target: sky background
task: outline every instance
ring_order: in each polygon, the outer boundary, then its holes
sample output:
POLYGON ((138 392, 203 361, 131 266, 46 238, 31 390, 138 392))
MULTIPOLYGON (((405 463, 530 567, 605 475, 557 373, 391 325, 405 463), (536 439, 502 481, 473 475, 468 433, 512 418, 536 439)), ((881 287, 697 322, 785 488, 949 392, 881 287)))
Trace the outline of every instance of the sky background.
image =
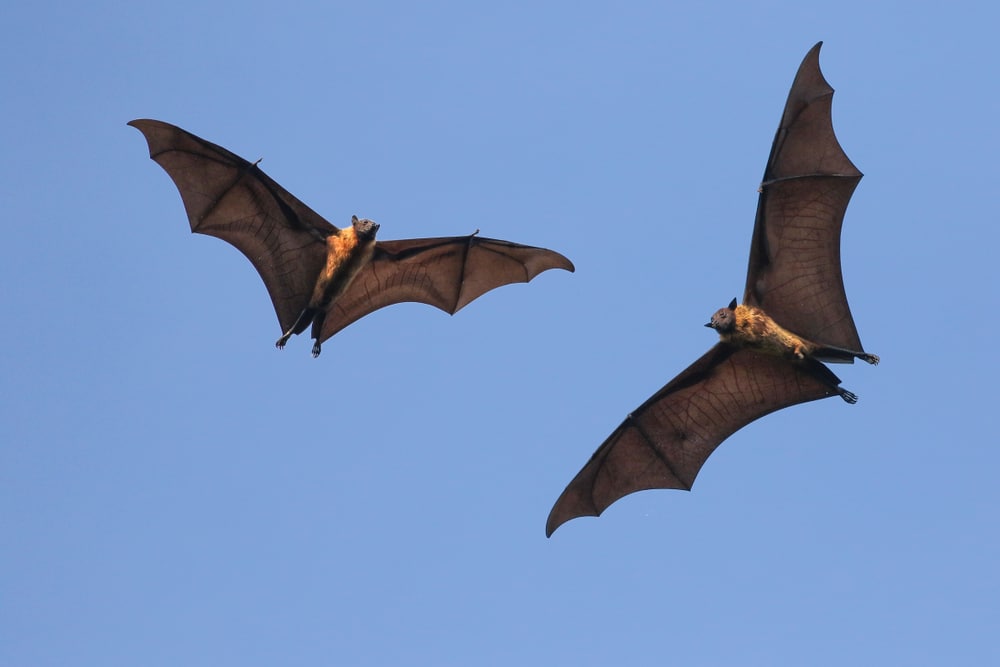
POLYGON ((994 3, 341 2, 128 4, 99 1, 82 4, 9 2, 0 9, 0 195, 5 215, 0 297, 0 665, 128 665, 967 665, 1000 663, 1000 451, 996 423, 1000 75, 994 3), (838 139, 865 175, 847 211, 843 237, 844 282, 863 342, 883 363, 835 368, 860 403, 826 400, 779 412, 736 433, 708 460, 692 492, 648 491, 618 501, 601 518, 573 520, 545 539, 544 519, 559 493, 624 416, 715 342, 704 321, 743 289, 757 188, 792 77, 807 50, 820 39, 838 139), (177 190, 127 121, 141 116, 166 120, 243 155, 339 227, 355 214, 381 222, 380 238, 481 234, 559 250, 578 267, 489 293, 453 317, 415 303, 381 310, 336 335, 315 361, 303 336, 275 351, 279 327, 263 285, 244 256, 217 239, 191 234, 177 190))

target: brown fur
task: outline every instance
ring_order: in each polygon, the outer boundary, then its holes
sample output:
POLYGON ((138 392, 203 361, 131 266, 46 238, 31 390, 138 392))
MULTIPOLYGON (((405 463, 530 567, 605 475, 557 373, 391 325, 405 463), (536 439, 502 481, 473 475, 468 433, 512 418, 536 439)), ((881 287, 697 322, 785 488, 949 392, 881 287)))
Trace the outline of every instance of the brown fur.
POLYGON ((350 226, 339 230, 338 234, 333 234, 326 238, 327 250, 327 259, 318 279, 308 306, 325 310, 333 301, 345 291, 359 271, 371 260, 375 249, 375 238, 361 239, 354 227, 350 226))
POLYGON ((756 349, 768 354, 800 360, 810 356, 818 348, 816 344, 790 332, 779 325, 761 309, 752 306, 738 305, 735 309, 735 328, 730 332, 720 332, 720 339, 735 346, 756 349))

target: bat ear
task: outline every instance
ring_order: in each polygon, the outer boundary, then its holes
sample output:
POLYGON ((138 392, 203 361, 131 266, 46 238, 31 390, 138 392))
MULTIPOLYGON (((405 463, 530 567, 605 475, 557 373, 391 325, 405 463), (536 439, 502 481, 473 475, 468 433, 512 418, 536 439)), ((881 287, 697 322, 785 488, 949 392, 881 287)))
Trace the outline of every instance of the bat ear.
POLYGON ((352 225, 357 224, 359 221, 358 217, 356 215, 352 215, 352 225))
POLYGON ((737 299, 735 298, 734 297, 728 306, 729 311, 730 310, 735 310, 735 309, 737 305, 737 299))

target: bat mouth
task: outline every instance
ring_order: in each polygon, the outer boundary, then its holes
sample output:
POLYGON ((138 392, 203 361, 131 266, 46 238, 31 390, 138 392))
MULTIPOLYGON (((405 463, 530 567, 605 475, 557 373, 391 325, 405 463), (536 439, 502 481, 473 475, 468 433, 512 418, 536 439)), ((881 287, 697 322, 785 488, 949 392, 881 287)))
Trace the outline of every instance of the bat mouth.
POLYGON ((714 324, 712 322, 709 322, 704 324, 704 326, 708 328, 715 328, 714 324))

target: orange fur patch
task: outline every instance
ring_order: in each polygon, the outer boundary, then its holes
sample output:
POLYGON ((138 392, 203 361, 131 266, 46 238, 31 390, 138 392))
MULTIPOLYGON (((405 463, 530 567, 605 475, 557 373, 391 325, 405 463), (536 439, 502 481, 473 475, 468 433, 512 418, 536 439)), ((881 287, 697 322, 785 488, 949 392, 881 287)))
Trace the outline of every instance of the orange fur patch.
POLYGON ((346 290, 357 274, 370 260, 374 252, 375 240, 361 241, 352 225, 342 229, 337 233, 327 237, 327 256, 326 263, 317 280, 310 303, 311 307, 326 308, 335 299, 346 290))
POLYGON ((721 340, 737 346, 755 349, 768 354, 799 359, 809 355, 818 347, 809 341, 788 331, 779 325, 761 309, 752 306, 738 305, 735 310, 735 330, 730 333, 720 335, 721 340))

